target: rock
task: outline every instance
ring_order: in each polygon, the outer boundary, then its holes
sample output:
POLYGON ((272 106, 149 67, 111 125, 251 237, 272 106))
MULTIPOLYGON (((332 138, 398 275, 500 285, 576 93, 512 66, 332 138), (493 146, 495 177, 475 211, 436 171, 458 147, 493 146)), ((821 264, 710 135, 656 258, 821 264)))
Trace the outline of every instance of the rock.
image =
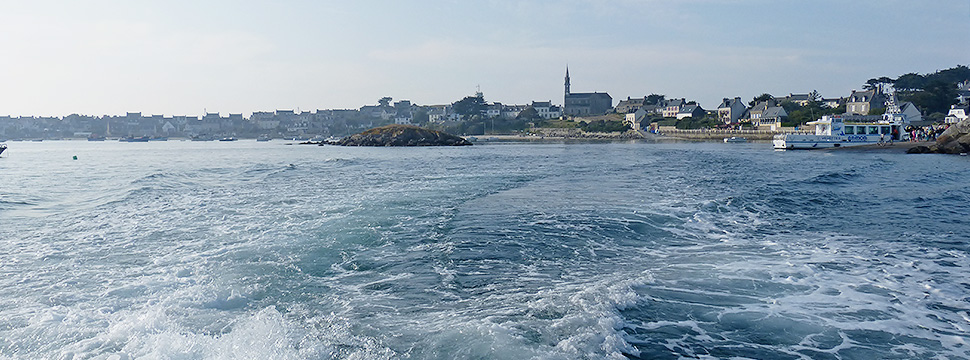
POLYGON ((470 142, 460 137, 442 132, 409 125, 389 125, 365 131, 361 133, 348 136, 334 143, 343 146, 461 146, 472 145, 470 142))
POLYGON ((949 127, 937 138, 936 147, 939 153, 956 154, 967 153, 970 148, 970 119, 967 119, 960 122, 949 127))
POLYGON ((906 154, 921 154, 930 153, 934 152, 929 147, 920 145, 922 146, 916 146, 911 148, 907 150, 906 154))

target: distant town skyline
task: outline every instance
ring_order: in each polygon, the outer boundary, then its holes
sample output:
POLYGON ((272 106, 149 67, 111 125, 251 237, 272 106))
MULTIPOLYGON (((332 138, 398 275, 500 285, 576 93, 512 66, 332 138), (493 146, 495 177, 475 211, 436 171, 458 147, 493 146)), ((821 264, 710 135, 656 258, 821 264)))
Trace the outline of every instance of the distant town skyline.
POLYGON ((359 108, 386 96, 423 105, 452 103, 481 89, 488 101, 519 105, 541 100, 562 104, 564 73, 568 64, 574 92, 608 92, 615 101, 657 93, 700 102, 705 108, 715 107, 723 98, 739 96, 746 100, 765 92, 778 96, 815 90, 826 97, 846 96, 873 77, 932 72, 970 63, 970 0, 919 2, 892 0, 795 2, 719 0, 522 1, 492 0, 481 2, 434 1, 417 3, 386 1, 339 2, 333 1, 145 1, 41 1, 0 4, 0 50, 0 116, 122 115, 128 112, 173 115, 196 115, 205 112, 250 114, 255 111, 359 108))

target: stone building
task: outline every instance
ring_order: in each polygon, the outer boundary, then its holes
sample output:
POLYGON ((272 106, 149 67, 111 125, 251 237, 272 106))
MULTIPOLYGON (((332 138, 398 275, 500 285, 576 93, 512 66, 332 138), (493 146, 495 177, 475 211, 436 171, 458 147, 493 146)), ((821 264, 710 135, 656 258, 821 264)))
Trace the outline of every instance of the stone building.
POLYGON ((563 114, 566 115, 578 116, 601 115, 608 113, 613 109, 612 98, 608 93, 601 93, 597 92, 589 93, 572 93, 570 90, 570 77, 567 66, 565 80, 565 84, 563 114))

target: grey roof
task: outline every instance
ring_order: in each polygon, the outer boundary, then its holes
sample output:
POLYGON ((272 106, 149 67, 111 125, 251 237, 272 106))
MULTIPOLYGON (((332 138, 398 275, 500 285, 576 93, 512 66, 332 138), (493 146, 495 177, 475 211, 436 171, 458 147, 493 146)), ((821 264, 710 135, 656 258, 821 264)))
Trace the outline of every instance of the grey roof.
POLYGON ((591 93, 569 93, 566 98, 585 98, 597 96, 603 96, 610 97, 608 93, 604 93, 595 92, 591 93))
POLYGON ((692 113, 701 107, 697 104, 692 104, 690 105, 685 105, 680 109, 679 113, 684 113, 684 114, 688 113, 692 113))
POLYGON ((736 103, 741 103, 741 105, 744 105, 740 98, 724 98, 722 102, 718 107, 719 109, 724 108, 731 108, 736 103))
POLYGON ((763 114, 762 113, 762 118, 774 118, 787 117, 788 115, 784 108, 775 106, 777 107, 771 107, 765 110, 763 114))

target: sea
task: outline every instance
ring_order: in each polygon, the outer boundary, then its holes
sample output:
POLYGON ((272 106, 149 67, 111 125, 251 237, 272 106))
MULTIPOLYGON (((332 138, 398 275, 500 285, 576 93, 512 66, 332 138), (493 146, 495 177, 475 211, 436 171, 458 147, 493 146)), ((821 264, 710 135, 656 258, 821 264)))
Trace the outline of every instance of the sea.
POLYGON ((970 359, 970 161, 966 156, 909 155, 884 151, 773 151, 767 142, 729 144, 709 142, 483 143, 469 147, 377 148, 298 145, 287 141, 188 142, 173 141, 140 143, 69 141, 11 142, 0 158, 0 359, 970 359))

